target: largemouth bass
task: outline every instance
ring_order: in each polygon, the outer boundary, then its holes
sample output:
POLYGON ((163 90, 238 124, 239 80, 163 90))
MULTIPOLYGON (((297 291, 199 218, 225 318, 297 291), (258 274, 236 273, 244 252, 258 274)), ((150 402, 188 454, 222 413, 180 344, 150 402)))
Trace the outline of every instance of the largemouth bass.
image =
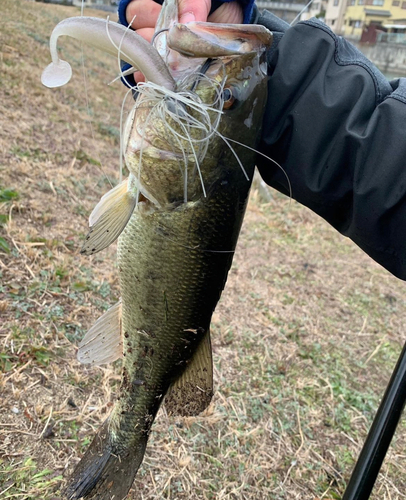
MULTIPOLYGON (((143 52, 149 51, 149 82, 139 86, 140 94, 126 126, 125 139, 125 160, 130 173, 129 178, 102 198, 90 218, 91 229, 82 251, 90 255, 104 248, 118 237, 118 265, 122 300, 100 318, 81 343, 78 356, 81 361, 102 364, 123 356, 121 383, 117 402, 70 478, 66 493, 69 499, 123 499, 128 492, 143 458, 153 421, 164 398, 167 409, 172 414, 195 415, 208 406, 213 392, 210 321, 227 279, 243 218, 255 164, 255 148, 259 136, 267 90, 265 52, 273 37, 265 28, 257 26, 233 26, 204 23, 177 24, 177 10, 175 0, 171 0, 163 7, 157 30, 169 29, 168 33, 159 34, 157 54, 140 43, 140 56, 130 54, 133 48, 121 40, 118 49, 121 57, 143 71, 143 52), (151 64, 155 65, 158 76, 151 72, 151 64), (158 53, 165 58, 164 71, 158 53)), ((70 70, 53 53, 53 62, 44 74, 43 82, 57 87, 70 78, 70 70)), ((80 27, 86 25, 86 18, 78 18, 73 32, 84 40, 88 35, 80 27)), ((97 20, 90 20, 93 45, 99 33, 97 20)), ((111 26, 110 37, 119 41, 121 32, 111 26)), ((54 35, 72 34, 65 25, 54 35)), ((109 51, 114 52, 108 39, 105 43, 109 51)))

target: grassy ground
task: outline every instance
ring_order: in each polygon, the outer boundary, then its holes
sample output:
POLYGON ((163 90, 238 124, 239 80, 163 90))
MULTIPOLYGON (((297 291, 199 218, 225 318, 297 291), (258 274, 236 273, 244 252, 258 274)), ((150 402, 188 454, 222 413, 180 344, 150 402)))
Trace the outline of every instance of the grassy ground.
MULTIPOLYGON (((254 188, 230 278, 213 322, 216 394, 207 412, 197 418, 171 419, 161 412, 155 422, 145 460, 129 498, 134 499, 230 499, 340 499, 401 347, 406 317, 404 286, 308 210, 275 193, 267 203, 254 188)), ((75 346, 98 315, 118 299, 117 274, 114 262, 115 246, 90 259, 78 253, 87 229, 87 215, 108 187, 106 175, 117 180, 119 107, 124 92, 120 84, 105 86, 114 77, 115 61, 101 54, 84 50, 90 108, 88 108, 81 66, 81 47, 72 41, 63 40, 63 57, 73 62, 74 79, 65 89, 51 91, 40 86, 40 73, 50 60, 46 42, 53 27, 63 17, 78 14, 74 9, 20 0, 1 0, 2 24, 0 35, 0 109, 2 125, 0 131, 0 497, 4 499, 58 499, 60 483, 74 465, 114 403, 121 367, 89 368, 77 364, 75 346)), ((401 424, 373 495, 373 499, 406 499, 405 424, 401 424)))

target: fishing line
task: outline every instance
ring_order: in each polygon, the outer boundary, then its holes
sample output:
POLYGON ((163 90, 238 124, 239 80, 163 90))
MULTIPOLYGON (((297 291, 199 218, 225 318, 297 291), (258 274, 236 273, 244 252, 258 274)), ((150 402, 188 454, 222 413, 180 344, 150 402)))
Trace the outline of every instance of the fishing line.
MULTIPOLYGON (((199 160, 187 129, 182 122, 178 112, 178 108, 176 108, 176 113, 171 115, 172 119, 184 130, 185 136, 178 134, 182 140, 187 140, 190 144, 191 150, 195 158, 203 190, 204 196, 206 196, 206 193, 202 176, 199 166, 198 167, 199 160)), ((155 89, 159 88, 162 94, 157 100, 157 104, 152 107, 142 132, 142 137, 140 149, 140 156, 138 174, 138 190, 139 190, 141 170, 141 166, 143 143, 148 123, 154 114, 155 110, 160 107, 160 102, 163 96, 164 101, 166 98, 166 92, 157 85, 155 89)), ((184 157, 185 166, 184 195, 186 201, 187 199, 187 156, 178 137, 176 137, 177 132, 167 123, 165 113, 163 113, 165 127, 172 133, 179 145, 184 157)), ((108 19, 106 25, 106 32, 112 44, 117 50, 118 64, 121 77, 129 84, 121 69, 121 63, 122 45, 125 35, 136 16, 134 16, 122 37, 118 48, 109 34, 108 19)), ((129 92, 135 88, 131 86, 123 100, 120 118, 120 181, 122 177, 124 149, 123 144, 123 113, 125 101, 129 92)), ((200 122, 196 120, 192 121, 189 116, 188 127, 194 125, 195 129, 199 128, 207 133, 207 128, 200 122)), ((204 156, 205 152, 200 150, 198 156, 204 156)), ((147 99, 154 97, 147 95, 147 99)), ((162 32, 168 30, 160 30, 162 32)), ((156 35, 160 34, 157 31, 156 35)))
POLYGON ((294 24, 306 10, 314 1, 315 0, 310 0, 305 6, 293 20, 290 24, 290 26, 293 26, 294 24))
POLYGON ((242 163, 234 149, 229 143, 227 138, 226 138, 221 134, 218 132, 216 132, 217 134, 227 145, 237 160, 238 163, 243 173, 247 180, 248 182, 250 179, 242 163))
POLYGON ((171 139, 173 139, 177 142, 178 146, 178 150, 180 150, 183 157, 183 164, 185 167, 183 171, 182 167, 182 163, 178 158, 178 164, 180 172, 184 177, 184 203, 187 203, 188 187, 188 157, 180 139, 175 135, 173 137, 169 136, 169 137, 165 139, 167 144, 171 149, 172 153, 176 154, 176 147, 171 139))
MULTIPOLYGON (((194 158, 195 158, 196 166, 199 176, 202 188, 203 194, 203 195, 206 199, 207 196, 203 178, 195 148, 194 147, 193 142, 185 126, 182 122, 183 121, 178 121, 179 124, 185 132, 188 141, 189 141, 194 158)), ((185 173, 187 170, 187 162, 185 165, 185 173)))
MULTIPOLYGON (((149 118, 156 117, 158 123, 163 123, 168 136, 163 138, 170 145, 172 150, 176 149, 170 138, 175 140, 184 158, 185 167, 184 172, 184 200, 187 201, 187 191, 189 155, 194 158, 195 167, 198 173, 204 197, 207 196, 202 173, 200 167, 200 162, 206 155, 211 137, 215 134, 222 115, 223 101, 221 97, 225 82, 224 77, 220 83, 200 72, 187 76, 178 83, 179 92, 173 92, 152 82, 141 82, 137 87, 141 100, 139 105, 143 105, 145 101, 156 104, 151 107, 149 118), (196 87, 196 82, 204 81, 211 87, 214 93, 213 102, 205 104, 198 95, 189 89, 196 87), (192 116, 192 112, 197 113, 198 117, 192 116)), ((206 65, 201 66, 206 71, 211 62, 206 60, 206 65)), ((159 129, 152 127, 159 133, 159 129)), ((142 133, 145 134, 145 127, 142 133)))
POLYGON ((132 88, 131 86, 127 79, 125 77, 134 73, 138 71, 132 66, 131 67, 124 71, 120 70, 120 74, 119 74, 112 80, 107 84, 110 85, 111 85, 120 79, 123 78, 126 82, 132 89, 132 90, 136 90, 136 87, 132 86, 132 88))
POLYGON ((109 29, 109 16, 107 17, 106 30, 107 35, 111 43, 117 49, 117 59, 119 74, 109 85, 121 78, 126 83, 129 88, 126 93, 122 101, 120 113, 120 143, 119 176, 119 182, 122 182, 124 162, 125 161, 124 140, 123 128, 124 118, 124 108, 128 95, 136 89, 136 86, 132 86, 126 77, 129 74, 136 72, 137 68, 133 67, 129 68, 124 74, 121 67, 121 56, 126 54, 122 50, 122 44, 126 35, 137 16, 135 14, 126 28, 121 38, 119 45, 117 46, 110 34, 109 29))
MULTIPOLYGON (((96 142, 90 109, 89 98, 87 88, 87 82, 85 65, 83 45, 83 42, 81 42, 81 61, 82 71, 84 83, 85 99, 86 103, 87 114, 90 120, 89 123, 91 131, 93 142, 96 142)), ((101 158, 99 154, 97 154, 99 163, 100 164, 100 168, 104 176, 107 180, 111 188, 113 188, 113 185, 102 164, 101 158)), ((82 0, 81 7, 81 17, 83 17, 84 11, 84 0, 82 0)))
MULTIPOLYGON (((293 194, 291 184, 288 176, 286 172, 280 164, 275 160, 261 152, 257 150, 238 141, 228 138, 227 139, 227 140, 233 142, 254 152, 264 157, 272 162, 282 171, 285 176, 288 183, 289 191, 289 195, 291 199, 293 198, 293 194)), ((220 135, 219 132, 218 135, 220 135)))
POLYGON ((131 87, 126 93, 123 99, 120 112, 120 148, 119 171, 119 183, 121 183, 122 182, 124 162, 125 158, 124 143, 123 126, 124 118, 124 107, 126 100, 128 96, 132 91, 131 87))
MULTIPOLYGON (((187 113, 183 121, 189 126, 196 130, 200 129, 205 133, 201 139, 193 137, 193 141, 198 144, 202 142, 201 150, 198 156, 204 156, 207 150, 209 140, 213 135, 218 126, 222 114, 222 110, 216 108, 222 108, 223 103, 221 97, 223 86, 223 82, 220 83, 201 74, 196 74, 192 76, 201 81, 203 77, 213 87, 216 94, 216 97, 212 103, 207 104, 203 103, 197 94, 188 90, 185 92, 177 94, 177 96, 184 95, 188 101, 183 101, 187 106, 197 111, 200 115, 198 119, 187 113), (217 113, 213 124, 209 112, 216 111, 217 113), (197 109, 193 104, 197 102, 199 106, 197 109)), ((190 78, 189 76, 182 82, 182 86, 188 87, 190 78)), ((183 136, 175 130, 173 132, 183 139, 188 141, 189 137, 183 136)), ((175 117, 168 108, 165 111, 173 118, 175 117)), ((181 118, 176 112, 176 118, 181 118)), ((176 101, 181 100, 176 96, 176 101)))
POLYGON ((136 205, 136 209, 138 205, 140 192, 141 178, 142 157, 143 153, 143 144, 145 137, 145 133, 150 120, 153 114, 154 107, 153 107, 147 117, 144 126, 141 137, 141 141, 139 153, 139 165, 138 170, 137 185, 136 198, 137 198, 136 205))
POLYGON ((200 250, 199 245, 194 246, 190 246, 180 243, 177 241, 172 239, 168 236, 167 235, 159 234, 159 232, 156 233, 166 240, 170 241, 176 245, 186 249, 193 250, 197 250, 201 252, 227 254, 235 253, 235 249, 233 250, 213 250, 201 249, 200 250))
MULTIPOLYGON (((215 59, 209 58, 201 65, 200 72, 199 70, 198 74, 205 75, 205 74, 214 60, 215 59)), ((200 79, 198 78, 196 78, 191 87, 190 90, 191 91, 193 92, 200 81, 200 79)))
MULTIPOLYGON (((185 177, 184 184, 187 183, 187 178, 188 158, 185 148, 182 144, 181 139, 189 141, 191 151, 198 166, 199 161, 192 141, 184 123, 182 123, 182 118, 178 113, 174 113, 168 110, 168 105, 165 101, 165 94, 163 99, 159 95, 156 104, 151 110, 148 116, 147 121, 156 114, 162 118, 166 129, 172 135, 179 145, 179 147, 183 154, 185 166, 185 177), (168 113, 177 125, 181 127, 185 134, 183 135, 179 133, 170 125, 166 119, 166 113, 168 113), (162 105, 164 113, 162 113, 162 105)), ((141 85, 142 89, 140 93, 148 98, 156 96, 149 96, 149 93, 144 93, 145 88, 149 88, 148 82, 147 84, 141 85)), ((200 168, 198 167, 200 179, 204 195, 206 198, 206 192, 201 173, 200 168)), ((187 185, 184 193, 184 197, 187 197, 187 185)), ((145 127, 142 134, 145 135, 145 127)), ((199 122, 200 129, 202 128, 199 122)), ((190 153, 189 147, 187 150, 190 153)), ((160 90, 165 91, 159 87, 160 90)))
MULTIPOLYGON (((155 32, 152 38, 150 43, 153 45, 154 45, 156 37, 162 33, 165 32, 169 31, 169 28, 165 28, 160 30, 156 32, 155 32)), ((132 24, 133 21, 132 20, 130 24, 132 24)), ((134 17, 135 19, 135 16, 134 17)))
MULTIPOLYGON (((126 76, 122 71, 121 66, 121 55, 128 58, 130 57, 122 51, 122 44, 126 35, 130 29, 131 25, 137 16, 135 14, 130 23, 126 28, 121 38, 118 47, 115 43, 110 34, 109 29, 109 16, 107 17, 106 28, 106 33, 111 43, 117 51, 117 57, 119 72, 119 78, 121 77, 130 88, 134 89, 125 77, 129 74, 127 71, 134 70, 133 73, 139 70, 133 66, 126 71, 126 76)), ((114 80, 112 81, 117 81, 117 78, 114 80)))
MULTIPOLYGON (((178 156, 177 150, 181 152, 183 159, 183 164, 178 157, 177 159, 178 164, 180 173, 184 176, 184 202, 187 203, 188 185, 188 173, 187 169, 188 159, 185 149, 182 145, 181 140, 175 135, 167 135, 166 137, 162 136, 162 132, 152 123, 152 128, 156 134, 165 143, 167 148, 176 156, 178 156), (185 169, 183 170, 181 165, 185 165, 185 169), (177 144, 178 148, 177 149, 174 140, 177 144)), ((137 110, 142 109, 147 109, 152 107, 150 106, 141 105, 137 107, 137 110)), ((156 119, 155 122, 159 122, 156 119)))
MULTIPOLYGON (((238 141, 229 138, 222 135, 217 129, 218 123, 216 123, 216 126, 212 128, 212 133, 207 136, 206 139, 211 137, 214 134, 218 135, 227 145, 235 157, 245 177, 249 181, 250 179, 238 155, 234 149, 230 144, 229 141, 235 143, 252 151, 264 157, 269 160, 277 166, 283 173, 286 178, 288 185, 289 191, 289 195, 291 199, 293 198, 292 191, 291 183, 289 178, 286 172, 283 168, 277 161, 273 159, 261 152, 238 141)), ((207 71, 208 67, 209 67, 213 60, 209 59, 202 65, 201 71, 204 77, 208 78, 203 72, 207 71)), ((225 84, 226 76, 224 76, 220 86, 222 92, 225 84)), ((223 107, 223 101, 220 94, 218 98, 221 108, 223 107)), ((218 122, 220 121, 222 115, 218 115, 218 122)), ((313 0, 309 4, 313 2, 313 0)))
POLYGON ((121 38, 119 46, 116 45, 110 35, 109 30, 109 17, 107 17, 106 30, 109 39, 112 44, 117 50, 117 59, 120 76, 116 78, 122 78, 128 85, 130 87, 127 91, 122 101, 120 113, 120 147, 119 170, 119 182, 122 182, 124 162, 125 158, 123 130, 124 114, 124 109, 125 103, 129 94, 134 90, 134 87, 130 85, 128 81, 125 77, 122 71, 121 66, 121 54, 123 54, 121 47, 125 37, 136 17, 135 14, 131 21, 127 27, 121 38))
MULTIPOLYGON (((86 103, 87 109, 87 113, 90 119, 89 123, 90 125, 91 133, 93 141, 96 142, 92 120, 90 111, 89 98, 88 99, 87 84, 86 73, 84 61, 83 47, 82 45, 82 49, 81 60, 83 73, 84 85, 86 103)), ((113 185, 107 173, 106 173, 102 164, 101 158, 99 154, 97 154, 99 163, 100 165, 100 169, 110 185, 111 188, 113 188, 113 185)))

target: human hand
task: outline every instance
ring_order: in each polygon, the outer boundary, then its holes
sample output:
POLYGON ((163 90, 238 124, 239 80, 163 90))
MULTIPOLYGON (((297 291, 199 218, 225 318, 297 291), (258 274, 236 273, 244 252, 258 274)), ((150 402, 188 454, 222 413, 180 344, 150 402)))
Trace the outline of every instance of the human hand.
MULTIPOLYGON (((194 22, 192 21, 238 24, 243 23, 243 10, 237 1, 233 1, 224 3, 210 15, 211 4, 211 0, 179 0, 179 19, 181 23, 194 22)), ((156 23, 162 6, 151 0, 134 0, 128 4, 126 11, 126 18, 128 23, 137 33, 150 42, 154 34, 156 23)), ((134 74, 135 83, 139 83, 145 81, 144 77, 139 71, 134 74)))
MULTIPOLYGON (((224 3, 210 15, 211 4, 211 0, 179 0, 179 22, 184 23, 195 21, 238 24, 243 22, 243 8, 235 1, 224 3)), ((126 20, 137 33, 150 42, 153 36, 158 16, 162 7, 152 0, 134 0, 128 4, 126 11, 126 20)))

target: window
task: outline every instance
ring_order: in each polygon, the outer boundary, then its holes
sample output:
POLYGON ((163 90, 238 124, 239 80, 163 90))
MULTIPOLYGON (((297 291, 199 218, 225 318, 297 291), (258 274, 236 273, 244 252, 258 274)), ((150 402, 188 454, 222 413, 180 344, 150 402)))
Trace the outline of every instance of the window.
POLYGON ((384 0, 373 0, 372 5, 377 6, 383 6, 384 4, 384 0))
POLYGON ((393 0, 392 5, 393 6, 398 6, 400 5, 400 1, 398 0, 393 0))
POLYGON ((358 5, 364 5, 364 0, 358 0, 358 5))
POLYGON ((338 6, 339 4, 339 0, 334 0, 333 4, 334 6, 338 6))
POLYGON ((402 9, 406 9, 406 3, 404 0, 402 3, 402 9))
POLYGON ((332 27, 335 23, 335 19, 332 19, 331 22, 332 27))

